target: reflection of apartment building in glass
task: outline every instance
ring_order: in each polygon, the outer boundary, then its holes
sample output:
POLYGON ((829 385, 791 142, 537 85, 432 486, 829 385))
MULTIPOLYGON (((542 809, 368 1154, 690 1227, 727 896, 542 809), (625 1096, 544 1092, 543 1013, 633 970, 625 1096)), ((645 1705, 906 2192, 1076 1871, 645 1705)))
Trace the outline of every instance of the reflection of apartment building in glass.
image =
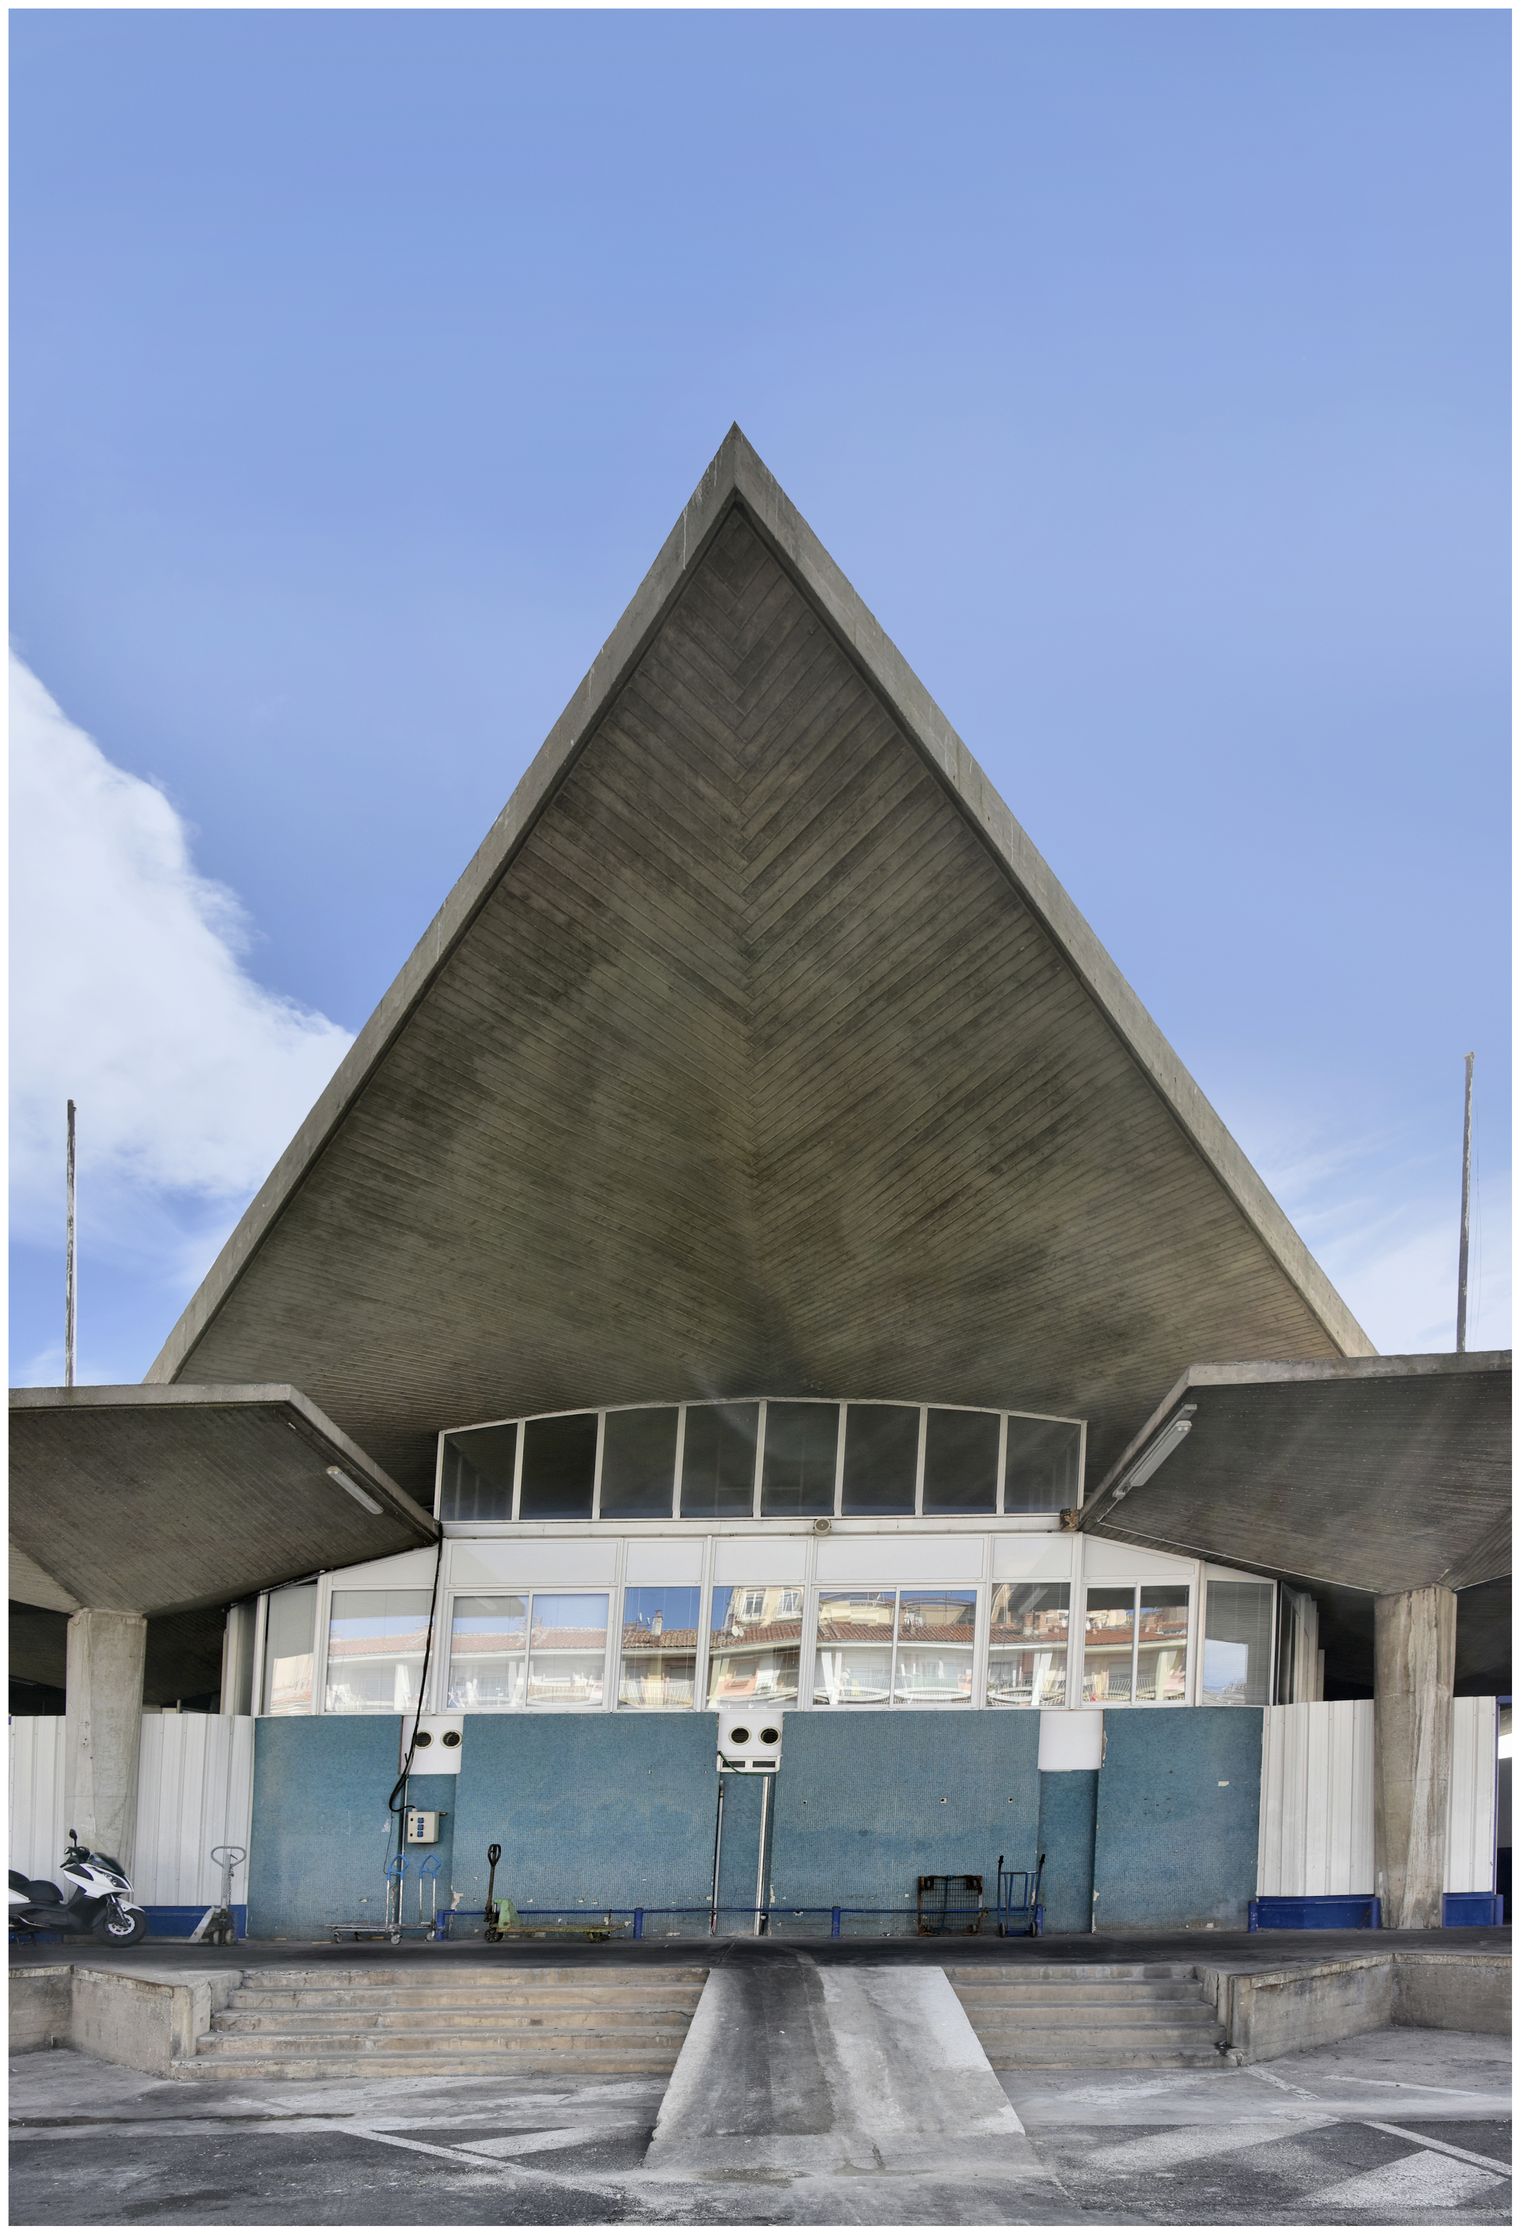
MULTIPOLYGON (((462 1724, 448 1776, 413 1775, 446 1817, 446 1860, 464 1912, 479 1904, 489 1841, 515 1900, 709 1908, 720 1720, 759 1707, 783 1734, 765 1853, 738 1789, 723 1831, 727 1901, 903 1907, 919 1874, 1047 1859, 1054 1922, 1241 1922, 1256 1884, 1265 1730, 1281 1707, 1374 1691, 1374 1601, 1427 1632, 1451 1600, 1457 1645, 1429 1678, 1438 1691, 1498 1689, 1506 1361, 1382 1361, 960 741, 736 431, 521 787, 170 1337, 139 1406, 145 1436, 216 1429, 221 1475, 185 1459, 182 1500, 223 1484, 241 1566, 166 1528, 159 1606, 233 1605, 225 1698, 258 1716, 250 1893, 255 1931, 321 1930, 334 1852, 382 1809, 416 1712, 462 1724), (232 1477, 233 1395, 289 1386, 284 1419, 232 1477), (309 1458, 262 1537, 255 1524, 297 1448, 309 1458)), ((55 1483, 88 1408, 78 1394, 16 1414, 55 1483)))

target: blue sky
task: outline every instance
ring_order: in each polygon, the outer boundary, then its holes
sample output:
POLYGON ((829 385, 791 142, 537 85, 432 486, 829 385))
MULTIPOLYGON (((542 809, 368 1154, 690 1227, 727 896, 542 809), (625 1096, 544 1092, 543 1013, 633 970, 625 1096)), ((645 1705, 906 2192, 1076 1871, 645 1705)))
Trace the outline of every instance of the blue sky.
POLYGON ((62 1096, 81 1102, 81 1377, 138 1378, 233 1221, 479 840, 635 586, 731 419, 736 417, 966 738, 1383 1349, 1450 1347, 1463 1051, 1477 1049, 1481 1285, 1473 1341, 1508 1342, 1508 21, 1502 13, 55 13, 12 16, 13 991, 13 1377, 61 1379, 62 1096))

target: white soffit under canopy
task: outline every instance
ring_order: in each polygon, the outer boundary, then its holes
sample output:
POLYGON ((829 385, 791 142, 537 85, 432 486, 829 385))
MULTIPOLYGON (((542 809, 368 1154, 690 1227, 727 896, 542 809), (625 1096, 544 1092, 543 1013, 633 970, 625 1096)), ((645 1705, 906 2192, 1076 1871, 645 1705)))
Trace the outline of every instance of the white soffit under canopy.
POLYGON ((415 1495, 427 1496, 436 1429, 464 1419, 771 1389, 917 1398, 1087 1417, 1090 1479, 1104 1471, 1190 1355, 1360 1355, 1366 1338, 986 777, 736 428, 532 767, 172 1332, 149 1379, 295 1379, 415 1495))

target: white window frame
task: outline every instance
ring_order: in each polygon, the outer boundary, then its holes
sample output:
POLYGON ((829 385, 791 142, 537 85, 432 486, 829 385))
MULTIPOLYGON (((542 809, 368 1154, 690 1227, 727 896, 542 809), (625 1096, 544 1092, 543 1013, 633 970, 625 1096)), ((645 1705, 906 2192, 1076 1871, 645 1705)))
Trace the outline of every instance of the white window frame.
POLYGON ((1232 1704, 1204 1699, 1204 1649, 1206 1633, 1206 1594, 1211 1583, 1254 1583, 1267 1586, 1270 1592, 1268 1695, 1266 1703, 1252 1703, 1260 1708, 1275 1703, 1277 1687, 1281 1593, 1275 1578, 1230 1569, 1211 1563, 1199 1563, 1197 1587, 1197 1633, 1195 1639, 1197 1680, 1191 1691, 1191 1703, 1212 1708, 1225 1708, 1232 1704))
POLYGON ((976 1708, 979 1659, 985 1660, 985 1584, 979 1579, 929 1583, 815 1582, 810 1593, 813 1603, 813 1641, 806 1688, 806 1704, 817 1711, 886 1712, 965 1712, 976 1708), (972 1593, 973 1639, 968 1663, 971 1688, 965 1701, 899 1700, 895 1698, 902 1596, 966 1592, 972 1593), (817 1635, 820 1605, 825 1596, 870 1593, 893 1598, 888 1699, 878 1702, 843 1701, 836 1703, 816 1699, 819 1645, 817 1635))
MULTIPOLYGON (((494 1715, 563 1713, 577 1715, 602 1713, 608 1710, 617 1657, 615 1612, 621 1614, 622 1588, 621 1574, 616 1582, 535 1582, 519 1586, 504 1582, 489 1584, 475 1583, 451 1588, 441 1603, 442 1640, 435 1640, 437 1713, 494 1715), (525 1695, 520 1705, 479 1706, 466 1710, 447 1706, 452 1673, 454 1616, 456 1600, 516 1596, 526 1601, 524 1654, 525 1695), (532 1657, 533 1603, 536 1597, 604 1597, 608 1608, 603 1661, 602 1698, 598 1701, 566 1702, 538 1702, 528 1698, 528 1664, 532 1657)), ((541 1648, 541 1652, 572 1652, 577 1649, 541 1648)))
POLYGON ((686 1583, 667 1586, 621 1583, 618 1589, 618 1620, 610 1628, 615 1630, 609 1705, 614 1713, 646 1715, 665 1713, 685 1714, 702 1708, 706 1695, 706 1613, 709 1601, 710 1577, 706 1560, 702 1577, 697 1583, 686 1583), (627 1706, 620 1699, 626 1600, 629 1591, 644 1591, 662 1588, 696 1592, 697 1611, 694 1655, 692 1708, 627 1706))
MULTIPOLYGON (((1065 1707, 1086 1704, 1073 1696, 1073 1660, 1077 1602, 1085 1598, 1085 1585, 1069 1576, 1065 1578, 1049 1577, 989 1579, 988 1594, 985 1659, 977 1704, 996 1713, 1063 1712, 1065 1707), (991 1635, 991 1603, 993 1592, 1004 1583, 1019 1584, 1026 1581, 1037 1589, 1065 1589, 1068 1595, 1067 1615, 1068 1619, 1065 1655, 1064 1708, 1048 1707, 1033 1701, 1026 1707, 996 1704, 987 1696, 995 1647, 991 1635)), ((1016 1645, 996 1648, 1003 1655, 1023 1651, 1040 1651, 1040 1646, 1016 1645)))
POLYGON ((425 1617, 423 1664, 420 1674, 420 1698, 417 1708, 329 1709, 326 1698, 331 1639, 332 1601, 336 1595, 411 1593, 430 1599, 431 1587, 427 1581, 414 1584, 347 1580, 345 1570, 328 1571, 318 1578, 317 1605, 318 1632, 314 1653, 314 1712, 339 1716, 409 1715, 428 1712, 428 1695, 432 1687, 436 1650, 429 1655, 425 1617))
POLYGON ((784 1397, 774 1392, 769 1396, 744 1395, 720 1400, 655 1399, 628 1406, 560 1408, 537 1414, 458 1424, 440 1432, 436 1451, 433 1512, 446 1533, 482 1536, 512 1532, 556 1533, 568 1526, 593 1527, 625 1534, 664 1530, 669 1520, 688 1530, 722 1534, 747 1531, 760 1521, 773 1530, 828 1517, 836 1528, 865 1534, 929 1522, 935 1531, 975 1534, 997 1525, 1036 1532, 1059 1530, 1059 1512, 1004 1513, 1009 1420, 1033 1419, 1078 1430, 1076 1510, 1084 1504, 1087 1427, 1085 1419, 1009 1408, 932 1403, 890 1396, 839 1398, 809 1394, 784 1397), (769 1403, 805 1403, 839 1407, 833 1499, 827 1516, 766 1515, 761 1507, 769 1403), (688 1410, 716 1403, 757 1406, 757 1438, 750 1512, 724 1517, 681 1515, 680 1495, 688 1410), (919 1414, 913 1511, 889 1515, 848 1515, 843 1512, 844 1456, 850 1406, 890 1406, 919 1414), (640 1521, 615 1517, 605 1522, 601 1513, 601 1489, 607 1413, 675 1409, 678 1415, 670 1512, 640 1521), (992 1414, 999 1422, 994 1509, 982 1514, 924 1514, 928 1415, 932 1411, 992 1414), (596 1417, 597 1437, 590 1515, 525 1519, 520 1508, 527 1428, 536 1422, 583 1415, 596 1417), (510 1426, 517 1429, 510 1516, 490 1522, 445 1520, 441 1512, 445 1439, 484 1428, 510 1426))
POLYGON ((1079 1650, 1078 1689, 1071 1702, 1074 1706, 1103 1709, 1143 1708, 1169 1708, 1197 1705, 1196 1671, 1198 1666, 1196 1628, 1202 1596, 1197 1563, 1190 1563, 1191 1575, 1154 1575, 1138 1578, 1084 1576, 1081 1586, 1081 1621, 1076 1642, 1079 1650), (1140 1593, 1160 1589, 1184 1590, 1187 1594, 1187 1618, 1184 1631, 1185 1666, 1182 1698, 1173 1700, 1136 1698, 1140 1636, 1140 1593), (1129 1591, 1131 1598, 1131 1688, 1128 1700, 1088 1699, 1084 1690, 1087 1656, 1087 1598, 1090 1588, 1099 1593, 1129 1591))
POLYGON ((709 1549, 703 1605, 702 1648, 698 1673, 697 1708, 704 1713, 719 1714, 724 1709, 709 1698, 709 1681, 713 1650, 712 1626, 714 1597, 719 1588, 735 1593, 797 1590, 800 1595, 798 1655, 798 1695, 796 1699, 762 1703, 775 1706, 780 1712, 790 1713, 805 1704, 805 1653, 808 1649, 810 1605, 813 1594, 808 1578, 753 1583, 748 1580, 719 1584, 714 1573, 715 1563, 709 1549))

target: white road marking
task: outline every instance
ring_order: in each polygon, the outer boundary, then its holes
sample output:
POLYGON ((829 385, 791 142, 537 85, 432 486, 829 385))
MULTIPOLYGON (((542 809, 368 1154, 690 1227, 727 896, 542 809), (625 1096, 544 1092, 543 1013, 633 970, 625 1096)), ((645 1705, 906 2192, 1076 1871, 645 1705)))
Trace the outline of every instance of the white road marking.
POLYGON ((1359 2122, 1375 2130, 1418 2145, 1422 2149, 1434 2151, 1507 2178, 1511 2175, 1510 2163, 1465 2149, 1458 2145, 1379 2120, 1368 2119, 1359 2122))
POLYGON ((1404 2224, 1411 2211, 1440 2208, 1450 2211, 1492 2196, 1497 2184, 1494 2176, 1422 2150, 1402 2159, 1331 2184, 1301 2198, 1301 2206, 1311 2218, 1314 2207, 1363 2210, 1376 2215, 1386 2224, 1404 2224))

